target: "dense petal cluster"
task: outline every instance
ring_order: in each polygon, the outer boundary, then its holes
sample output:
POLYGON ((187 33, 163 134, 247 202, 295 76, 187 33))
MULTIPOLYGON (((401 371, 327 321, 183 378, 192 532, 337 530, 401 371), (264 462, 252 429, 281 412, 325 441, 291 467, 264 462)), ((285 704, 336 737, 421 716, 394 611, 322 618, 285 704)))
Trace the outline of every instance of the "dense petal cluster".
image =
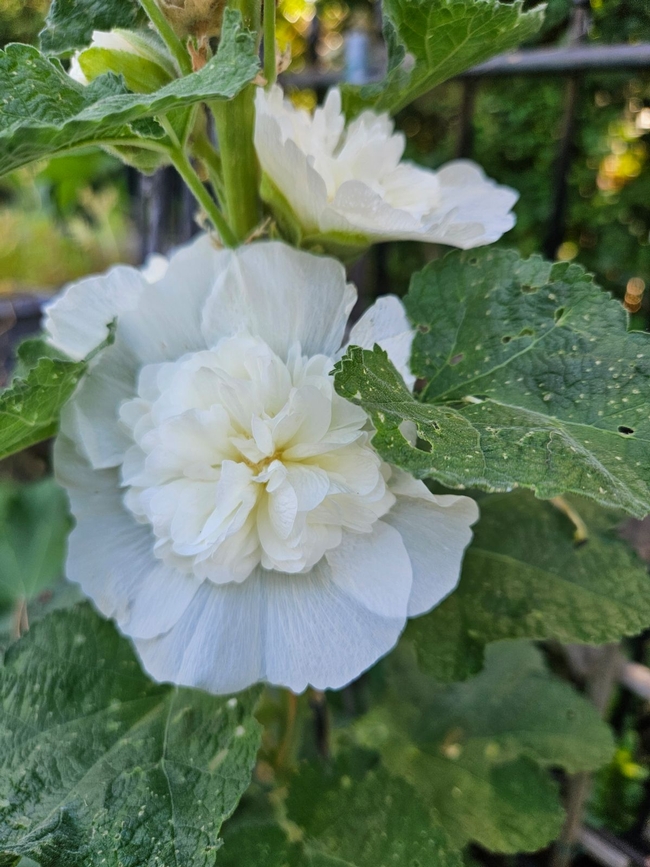
MULTIPOLYGON (((144 272, 124 267, 74 284, 49 307, 45 324, 53 344, 78 359, 105 336, 107 323, 117 319, 115 342, 91 361, 91 369, 65 410, 55 450, 55 471, 69 493, 76 524, 69 541, 68 574, 134 642, 146 668, 154 677, 219 692, 235 691, 261 679, 300 691, 308 685, 340 688, 393 647, 408 617, 425 612, 453 590, 478 509, 469 497, 432 496, 424 485, 383 462, 371 446, 372 431, 366 413, 336 394, 332 373, 356 294, 340 264, 272 242, 217 252, 206 235, 175 254, 166 266, 158 260, 144 272)), ((385 296, 351 329, 350 342, 363 346, 382 345, 410 383, 407 360, 413 336, 400 301, 385 296)))
POLYGON ((337 88, 330 90, 323 106, 312 113, 293 106, 277 85, 267 91, 259 90, 256 99, 255 145, 264 175, 264 192, 281 221, 295 221, 303 238, 323 241, 327 236, 359 245, 376 241, 407 239, 441 243, 467 249, 494 242, 515 224, 511 210, 517 199, 517 193, 488 179, 476 164, 463 160, 451 162, 434 172, 402 160, 406 142, 403 134, 395 132, 391 117, 368 110, 347 125, 341 109, 341 95, 337 88))

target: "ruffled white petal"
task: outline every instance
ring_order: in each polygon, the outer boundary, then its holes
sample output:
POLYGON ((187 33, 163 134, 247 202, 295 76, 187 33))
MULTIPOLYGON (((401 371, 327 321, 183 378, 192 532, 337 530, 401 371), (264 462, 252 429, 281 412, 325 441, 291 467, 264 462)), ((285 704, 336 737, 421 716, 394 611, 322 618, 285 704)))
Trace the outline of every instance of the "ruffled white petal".
POLYGON ((486 176, 480 167, 471 161, 459 160, 448 163, 437 172, 441 194, 440 206, 431 216, 424 240, 432 241, 466 249, 493 243, 514 226, 516 217, 510 212, 520 196, 515 190, 497 184, 486 176))
POLYGON ((402 471, 394 470, 390 486, 397 499, 391 510, 382 520, 399 532, 410 558, 413 572, 413 584, 408 606, 408 617, 415 616, 425 613, 438 604, 455 589, 460 578, 463 555, 472 538, 471 526, 478 520, 479 512, 476 502, 469 497, 452 495, 433 495, 422 482, 416 480, 402 471))
POLYGON ((334 235, 338 244, 346 234, 355 247, 373 241, 408 239, 442 243, 467 249, 494 241, 513 226, 514 218, 510 211, 517 198, 516 192, 487 179, 479 167, 468 161, 453 161, 437 172, 401 160, 405 145, 404 135, 395 132, 389 115, 365 111, 346 127, 338 88, 330 90, 323 106, 312 115, 293 106, 277 85, 269 91, 259 91, 256 98, 256 120, 255 143, 259 159, 270 190, 269 202, 280 209, 279 219, 286 219, 288 206, 304 237, 334 235))
POLYGON ((396 296, 389 295, 381 297, 369 308, 352 328, 347 346, 356 345, 366 349, 372 349, 376 343, 383 348, 409 388, 413 387, 416 378, 410 371, 410 361, 414 331, 409 322, 402 302, 396 296))
POLYGON ((119 334, 141 365, 174 360, 186 353, 206 348, 201 335, 201 316, 207 298, 223 269, 230 253, 215 248, 209 235, 202 235, 189 244, 180 248, 170 257, 168 265, 161 277, 153 282, 146 282, 144 291, 140 295, 137 308, 132 308, 119 318, 119 334))
POLYGON ((219 275, 216 285, 205 306, 202 327, 206 345, 215 345, 220 338, 234 334, 244 329, 261 338, 282 358, 286 360, 292 347, 298 342, 306 356, 321 354, 333 356, 341 344, 348 316, 356 300, 356 291, 346 280, 344 266, 332 259, 310 255, 278 242, 262 242, 224 253, 229 258, 227 266, 219 275))
POLYGON ((373 545, 360 545, 356 552, 348 550, 348 557, 330 565, 324 558, 309 573, 297 576, 258 569, 241 584, 203 585, 177 624, 166 634, 148 641, 136 640, 136 646, 146 670, 155 678, 220 693, 236 692, 259 680, 286 687, 299 694, 309 685, 318 689, 341 688, 363 672, 394 646, 405 624, 407 601, 411 583, 410 564, 397 539, 386 530, 379 530, 378 550, 367 564, 363 560, 373 545), (389 553, 389 561, 382 566, 378 558, 389 553))
POLYGON ((195 577, 171 569, 153 556, 154 539, 149 527, 137 523, 123 507, 117 470, 94 471, 76 450, 73 443, 64 435, 58 435, 54 449, 56 479, 67 488, 76 525, 69 537, 66 573, 68 579, 80 585, 102 614, 115 619, 122 630, 131 637, 149 638, 171 628, 183 614, 201 584, 195 577))
POLYGON ((139 270, 125 266, 117 266, 105 274, 87 278, 71 284, 64 291, 45 306, 43 326, 49 342, 74 360, 82 360, 108 337, 108 325, 127 311, 135 308, 147 283, 139 270))

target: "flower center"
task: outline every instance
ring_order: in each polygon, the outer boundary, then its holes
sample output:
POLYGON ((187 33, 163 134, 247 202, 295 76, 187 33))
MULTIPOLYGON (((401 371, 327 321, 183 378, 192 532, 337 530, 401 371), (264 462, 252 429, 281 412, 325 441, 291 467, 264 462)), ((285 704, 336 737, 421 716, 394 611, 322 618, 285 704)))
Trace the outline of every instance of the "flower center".
POLYGON ((156 538, 155 554, 171 565, 215 582, 242 580, 257 566, 294 573, 309 571, 327 551, 339 545, 344 532, 369 533, 375 521, 389 509, 395 499, 385 486, 386 468, 369 444, 368 419, 364 412, 335 393, 331 376, 332 360, 324 356, 303 357, 298 345, 282 360, 261 339, 245 334, 221 340, 214 349, 189 354, 176 362, 146 366, 141 372, 137 397, 121 405, 120 418, 134 441, 121 466, 126 505, 139 520, 150 525, 156 538))

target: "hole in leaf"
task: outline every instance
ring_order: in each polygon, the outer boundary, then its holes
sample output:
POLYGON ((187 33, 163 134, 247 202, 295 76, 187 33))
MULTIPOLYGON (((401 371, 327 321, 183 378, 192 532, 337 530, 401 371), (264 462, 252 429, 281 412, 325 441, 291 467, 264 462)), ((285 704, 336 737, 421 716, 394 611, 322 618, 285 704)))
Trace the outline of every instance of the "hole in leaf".
POLYGON ((478 258, 476 257, 472 257, 468 259, 468 261, 470 265, 474 265, 478 264, 478 258))
POLYGON ((507 344, 512 340, 512 337, 508 335, 506 335, 502 337, 502 343, 507 344))
POLYGON ((635 430, 629 427, 622 425, 618 427, 618 432, 626 436, 634 435, 635 431, 635 430))
POLYGON ((464 353, 459 353, 451 358, 449 362, 451 366, 455 366, 456 365, 463 360, 464 356, 464 353))
POLYGON ((559 307, 561 308, 557 308, 554 314, 554 318, 555 322, 559 322, 560 318, 564 315, 565 311, 565 307, 559 307))
POLYGON ((521 288, 522 293, 527 294, 533 294, 537 292, 538 291, 538 287, 536 287, 528 285, 522 285, 521 288))
POLYGON ((430 330, 429 326, 425 324, 420 324, 422 325, 418 325, 417 329, 419 333, 423 334, 427 334, 430 330))
POLYGON ((525 327, 525 328, 521 330, 518 336, 520 337, 529 336, 534 336, 535 334, 535 330, 529 327, 525 327))

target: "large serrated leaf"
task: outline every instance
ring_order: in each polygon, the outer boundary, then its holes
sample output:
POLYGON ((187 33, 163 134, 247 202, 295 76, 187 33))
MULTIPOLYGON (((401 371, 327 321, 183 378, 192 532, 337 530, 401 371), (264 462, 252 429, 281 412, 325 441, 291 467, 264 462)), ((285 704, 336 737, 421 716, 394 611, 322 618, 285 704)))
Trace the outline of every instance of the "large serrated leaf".
POLYGON ((116 28, 133 28, 146 19, 138 0, 53 0, 48 13, 45 26, 40 35, 42 49, 45 53, 63 55, 90 44, 93 30, 107 31, 116 28))
POLYGON ((538 651, 527 642, 501 642, 488 648, 485 671, 466 683, 443 687, 416 672, 408 655, 398 652, 391 660, 389 699, 357 724, 360 741, 379 750, 390 772, 407 778, 438 813, 453 842, 460 845, 473 840, 494 851, 509 852, 538 849, 558 835, 563 819, 557 789, 544 767, 560 766, 571 772, 597 769, 610 759, 614 749, 612 734, 593 706, 568 685, 548 672, 538 651))
POLYGON ((0 175, 36 160, 47 158, 72 148, 108 142, 112 144, 137 145, 143 139, 163 134, 151 119, 204 100, 227 99, 234 96, 255 77, 259 68, 254 36, 242 27, 240 13, 227 9, 219 48, 215 56, 199 71, 174 81, 157 91, 147 94, 129 94, 121 79, 111 74, 101 76, 85 87, 70 79, 58 61, 45 58, 35 47, 13 44, 0 53, 0 92, 4 93, 0 106, 0 175))
POLYGON ((384 0, 385 27, 390 54, 388 75, 382 84, 344 87, 346 114, 353 115, 370 106, 377 110, 395 112, 430 89, 494 55, 512 49, 535 34, 542 24, 545 6, 523 12, 523 2, 503 3, 498 0, 384 0), (407 50, 413 62, 407 69, 402 63, 407 50))
POLYGON ((340 363, 336 381, 339 392, 368 410, 378 431, 374 443, 386 459, 422 477, 431 477, 450 487, 476 487, 495 491, 527 486, 546 499, 571 491, 640 517, 650 512, 650 334, 626 331, 626 315, 620 304, 601 291, 581 266, 546 262, 536 256, 524 261, 515 252, 489 249, 451 254, 414 276, 405 304, 416 329, 411 366, 415 374, 429 381, 421 402, 411 397, 384 354, 352 348, 340 363), (414 447, 399 430, 403 419, 413 420, 429 451, 414 447))
POLYGON ((120 637, 112 624, 99 618, 86 604, 69 611, 56 612, 37 624, 28 635, 8 650, 0 678, 0 858, 31 856, 44 867, 114 867, 130 864, 146 867, 213 867, 221 824, 234 810, 250 779, 260 741, 260 728, 252 714, 259 691, 252 690, 231 699, 152 683, 141 671, 129 643, 120 637))
POLYGON ((459 680, 480 669, 484 644, 508 638, 552 639, 567 643, 597 644, 621 640, 623 636, 637 634, 650 625, 650 579, 646 567, 618 536, 617 527, 621 517, 588 501, 572 498, 569 502, 588 527, 589 541, 576 547, 573 525, 562 512, 523 491, 481 498, 481 519, 475 528, 474 539, 465 556, 460 584, 453 594, 432 612, 409 622, 405 636, 415 644, 421 667, 440 680, 459 680))

